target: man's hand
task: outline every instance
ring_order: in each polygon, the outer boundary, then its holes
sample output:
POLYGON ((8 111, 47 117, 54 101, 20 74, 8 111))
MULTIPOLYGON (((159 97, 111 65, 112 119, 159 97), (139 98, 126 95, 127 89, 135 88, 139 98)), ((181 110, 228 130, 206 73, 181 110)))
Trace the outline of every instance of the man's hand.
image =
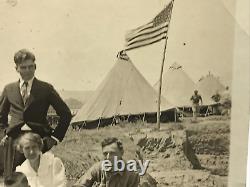
POLYGON ((8 136, 7 135, 5 136, 1 139, 0 146, 4 146, 7 140, 8 136))
POLYGON ((50 137, 44 137, 43 139, 44 145, 43 152, 46 152, 50 150, 53 146, 57 145, 57 141, 54 139, 50 137))

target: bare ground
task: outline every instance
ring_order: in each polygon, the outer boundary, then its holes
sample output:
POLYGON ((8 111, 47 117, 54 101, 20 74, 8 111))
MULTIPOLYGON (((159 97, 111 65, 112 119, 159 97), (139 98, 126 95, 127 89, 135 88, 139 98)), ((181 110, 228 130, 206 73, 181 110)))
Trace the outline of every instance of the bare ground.
POLYGON ((107 127, 100 129, 75 131, 69 129, 63 142, 53 149, 54 153, 63 160, 66 170, 67 177, 69 181, 69 186, 75 182, 79 177, 83 175, 90 166, 102 158, 101 148, 100 143, 104 138, 112 136, 120 138, 124 145, 125 152, 124 159, 131 159, 135 158, 135 153, 138 148, 136 138, 146 136, 149 143, 144 146, 144 150, 140 149, 144 159, 150 159, 150 164, 147 172, 158 182, 157 187, 167 187, 171 186, 175 187, 184 186, 190 187, 201 186, 207 187, 214 186, 222 187, 227 186, 229 152, 230 132, 229 120, 219 117, 208 117, 199 119, 198 123, 192 123, 190 119, 186 119, 181 123, 172 123, 162 124, 160 132, 151 131, 155 124, 143 124, 139 122, 135 124, 123 124, 113 127, 107 127), (172 132, 176 132, 181 130, 187 132, 188 139, 193 150, 198 160, 202 167, 201 169, 194 169, 183 153, 183 149, 169 146, 168 140, 172 132), (156 141, 151 142, 152 138, 156 141), (164 144, 161 143, 164 138, 164 144))
POLYGON ((100 142, 106 137, 114 136, 120 138, 124 144, 125 152, 125 159, 131 159, 135 158, 135 152, 137 149, 135 138, 136 135, 147 136, 147 139, 151 138, 158 139, 163 137, 168 138, 172 132, 182 130, 186 131, 191 145, 203 169, 193 169, 189 162, 186 161, 181 149, 171 148, 158 150, 154 150, 154 147, 160 147, 160 145, 154 144, 150 145, 142 152, 144 159, 149 159, 151 162, 147 172, 158 182, 158 186, 162 187, 169 186, 205 186, 227 186, 229 152, 230 132, 229 120, 218 117, 210 117, 208 118, 200 118, 197 123, 191 123, 191 119, 187 119, 181 123, 174 123, 162 124, 160 133, 151 130, 156 124, 144 124, 140 123, 134 124, 124 124, 113 127, 107 127, 97 130, 89 130, 75 131, 69 130, 64 141, 54 149, 56 155, 63 159, 65 164, 68 178, 71 184, 75 182, 91 165, 102 158, 100 142))

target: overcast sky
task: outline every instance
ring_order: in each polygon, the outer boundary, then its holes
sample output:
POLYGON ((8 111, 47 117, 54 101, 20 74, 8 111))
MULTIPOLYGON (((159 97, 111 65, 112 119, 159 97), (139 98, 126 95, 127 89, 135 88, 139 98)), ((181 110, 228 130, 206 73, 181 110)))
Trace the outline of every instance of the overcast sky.
MULTIPOLYGON (((129 30, 149 22, 165 5, 167 1, 159 0, 129 0, 125 1, 117 0, 39 0, 0 0, 0 57, 1 61, 0 78, 0 91, 7 83, 17 80, 18 76, 14 68, 13 56, 16 51, 23 48, 30 49, 36 56, 37 69, 36 74, 38 78, 52 83, 57 89, 74 90, 92 90, 96 88, 115 63, 117 52, 124 47, 124 35, 129 30)), ((242 14, 235 18, 233 0, 224 1, 220 0, 175 0, 172 18, 170 27, 165 68, 175 62, 181 64, 189 76, 196 82, 201 76, 206 74, 210 71, 220 78, 224 84, 230 84, 232 71, 234 30, 235 24, 240 34, 249 35, 249 30, 244 21, 242 14)), ((135 50, 128 53, 132 61, 152 86, 159 79, 159 75, 164 43, 160 42, 151 46, 135 50)), ((242 2, 241 7, 242 12, 246 11, 242 2)))

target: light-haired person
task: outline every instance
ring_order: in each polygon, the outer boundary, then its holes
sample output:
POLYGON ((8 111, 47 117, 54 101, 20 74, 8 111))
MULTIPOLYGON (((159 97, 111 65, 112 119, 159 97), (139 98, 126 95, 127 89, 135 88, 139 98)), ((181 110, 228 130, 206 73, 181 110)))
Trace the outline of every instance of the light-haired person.
POLYGON ((66 181, 65 170, 64 166, 62 162, 59 158, 54 156, 51 152, 42 153, 43 141, 41 137, 37 134, 29 132, 31 133, 26 133, 20 137, 17 145, 17 149, 23 153, 26 159, 22 164, 22 165, 17 167, 15 171, 21 172, 25 174, 31 187, 66 187, 66 181))
POLYGON ((4 187, 30 187, 29 183, 28 182, 27 178, 23 173, 19 172, 15 172, 5 178, 4 183, 4 187))

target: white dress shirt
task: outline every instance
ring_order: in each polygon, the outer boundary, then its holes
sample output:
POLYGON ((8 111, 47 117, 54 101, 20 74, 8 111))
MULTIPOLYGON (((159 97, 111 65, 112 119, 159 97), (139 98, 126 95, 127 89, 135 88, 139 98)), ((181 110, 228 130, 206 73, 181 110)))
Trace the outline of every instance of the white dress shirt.
POLYGON ((31 187, 66 187, 66 183, 67 183, 66 179, 65 170, 64 166, 60 158, 56 157, 50 152, 47 152, 43 154, 41 152, 40 157, 40 162, 39 167, 37 173, 31 166, 29 160, 26 159, 21 165, 22 166, 17 166, 16 170, 17 172, 21 172, 25 174, 31 187))
MULTIPOLYGON (((26 81, 27 83, 28 81, 27 90, 28 96, 30 96, 30 93, 32 86, 34 78, 33 76, 30 80, 26 81)), ((25 81, 21 78, 20 77, 19 85, 20 89, 20 93, 21 91, 21 89, 25 81)))

